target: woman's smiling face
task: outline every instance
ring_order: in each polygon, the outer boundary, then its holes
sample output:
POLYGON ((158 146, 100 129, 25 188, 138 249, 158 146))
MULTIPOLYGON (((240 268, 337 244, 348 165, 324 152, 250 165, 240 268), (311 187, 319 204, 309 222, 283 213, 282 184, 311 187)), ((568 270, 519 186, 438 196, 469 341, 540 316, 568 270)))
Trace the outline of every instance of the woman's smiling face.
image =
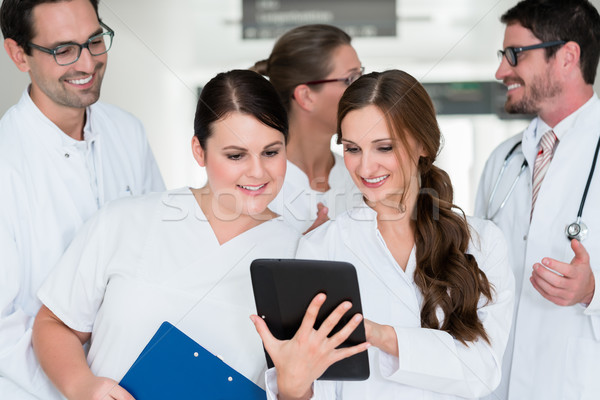
POLYGON ((380 203, 387 206, 398 206, 404 192, 416 185, 418 191, 417 164, 421 151, 421 147, 409 134, 406 138, 409 149, 407 150, 400 140, 390 133, 383 113, 375 106, 371 105, 356 110, 350 111, 341 122, 342 140, 344 148, 344 162, 356 185, 370 203, 380 203))
POLYGON ((285 137, 281 132, 262 123, 250 115, 233 111, 211 125, 212 135, 207 139, 205 149, 202 149, 197 139, 193 141, 194 156, 200 165, 206 167, 208 193, 211 197, 214 214, 228 219, 243 215, 261 215, 280 190, 284 180, 286 168, 285 137))

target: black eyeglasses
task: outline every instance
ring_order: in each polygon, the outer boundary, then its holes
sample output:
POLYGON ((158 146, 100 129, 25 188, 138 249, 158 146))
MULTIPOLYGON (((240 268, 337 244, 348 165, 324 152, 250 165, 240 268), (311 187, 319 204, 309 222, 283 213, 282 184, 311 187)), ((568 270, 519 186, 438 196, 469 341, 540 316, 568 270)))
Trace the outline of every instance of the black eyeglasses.
POLYGON ((513 67, 517 65, 518 60, 517 55, 521 52, 535 49, 552 47, 565 44, 567 42, 562 40, 555 41, 545 42, 534 45, 522 47, 508 47, 503 50, 498 50, 498 58, 501 60, 504 55, 509 63, 513 67))
POLYGON ((87 48, 92 56, 99 56, 109 51, 112 45, 114 35, 114 31, 102 22, 99 23, 106 31, 91 37, 83 44, 73 43, 68 43, 60 45, 52 49, 40 46, 29 42, 27 46, 52 55, 54 58, 58 65, 65 66, 75 63, 80 57, 83 48, 87 48))
POLYGON ((333 82, 344 82, 344 83, 347 87, 363 75, 364 71, 364 67, 360 67, 359 71, 353 73, 347 77, 343 78, 328 79, 311 81, 303 83, 306 85, 313 85, 326 83, 333 82))

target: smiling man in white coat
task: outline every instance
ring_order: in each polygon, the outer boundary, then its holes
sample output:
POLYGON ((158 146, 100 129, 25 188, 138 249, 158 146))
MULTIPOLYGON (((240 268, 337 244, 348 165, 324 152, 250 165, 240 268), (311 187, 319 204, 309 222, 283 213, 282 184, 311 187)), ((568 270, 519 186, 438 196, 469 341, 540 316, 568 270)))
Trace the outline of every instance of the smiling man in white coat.
POLYGON ((510 243, 509 249, 517 285, 513 331, 504 359, 502 384, 490 399, 533 400, 600 399, 600 381, 598 373, 600 364, 600 294, 595 288, 600 269, 600 170, 593 170, 600 145, 600 101, 593 88, 600 52, 600 15, 587 0, 524 0, 506 12, 501 19, 506 25, 501 62, 496 75, 508 88, 505 107, 508 112, 538 115, 525 131, 500 145, 488 161, 481 180, 476 203, 476 215, 491 219, 502 229, 510 243))
POLYGON ((19 101, 0 119, 0 398, 10 400, 62 398, 45 376, 34 355, 31 344, 31 326, 41 304, 35 293, 80 227, 100 206, 113 199, 163 189, 164 185, 140 122, 118 108, 97 102, 114 32, 99 20, 97 12, 98 0, 3 0, 0 9, 0 20, 6 51, 19 70, 29 73, 31 82, 19 101))

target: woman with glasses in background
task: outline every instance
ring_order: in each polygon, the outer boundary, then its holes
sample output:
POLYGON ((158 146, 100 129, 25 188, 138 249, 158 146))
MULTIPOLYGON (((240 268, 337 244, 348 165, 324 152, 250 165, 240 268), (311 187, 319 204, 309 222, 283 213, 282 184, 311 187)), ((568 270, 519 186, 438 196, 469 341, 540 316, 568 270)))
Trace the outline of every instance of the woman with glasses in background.
POLYGON ((301 232, 308 231, 323 222, 351 208, 353 200, 359 200, 360 196, 343 164, 343 158, 331 151, 331 140, 336 128, 336 115, 338 103, 345 89, 362 74, 363 68, 347 34, 334 26, 316 24, 301 26, 290 30, 278 39, 268 59, 257 62, 252 69, 261 74, 268 77, 278 92, 288 114, 290 125, 290 138, 287 150, 288 163, 285 183, 279 195, 271 206, 273 210, 283 216, 284 220, 301 232))

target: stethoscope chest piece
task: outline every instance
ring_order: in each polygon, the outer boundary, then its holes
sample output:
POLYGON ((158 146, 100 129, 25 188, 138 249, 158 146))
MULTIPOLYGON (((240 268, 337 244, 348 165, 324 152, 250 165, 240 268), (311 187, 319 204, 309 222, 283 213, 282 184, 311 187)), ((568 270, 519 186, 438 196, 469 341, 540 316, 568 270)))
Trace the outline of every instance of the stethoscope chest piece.
POLYGON ((582 222, 578 221, 570 224, 565 228, 565 233, 569 240, 576 239, 581 242, 586 238, 588 231, 588 227, 582 222))

